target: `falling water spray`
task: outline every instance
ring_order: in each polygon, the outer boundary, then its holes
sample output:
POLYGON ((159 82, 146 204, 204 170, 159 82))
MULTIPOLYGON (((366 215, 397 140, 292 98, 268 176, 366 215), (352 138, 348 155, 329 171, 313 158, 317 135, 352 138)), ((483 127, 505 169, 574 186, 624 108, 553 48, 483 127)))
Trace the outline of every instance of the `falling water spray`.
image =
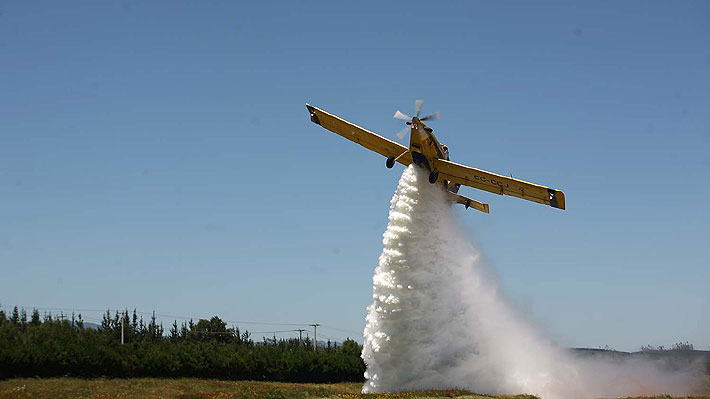
POLYGON ((600 397, 657 393, 685 394, 692 390, 688 373, 663 373, 653 364, 607 363, 578 359, 554 345, 528 324, 503 298, 479 251, 460 228, 444 192, 436 185, 429 184, 425 170, 411 165, 403 173, 391 202, 388 225, 383 237, 383 249, 373 275, 373 302, 368 308, 362 356, 367 366, 363 392, 388 392, 433 389, 463 388, 485 393, 503 394, 530 393, 546 398, 600 397))

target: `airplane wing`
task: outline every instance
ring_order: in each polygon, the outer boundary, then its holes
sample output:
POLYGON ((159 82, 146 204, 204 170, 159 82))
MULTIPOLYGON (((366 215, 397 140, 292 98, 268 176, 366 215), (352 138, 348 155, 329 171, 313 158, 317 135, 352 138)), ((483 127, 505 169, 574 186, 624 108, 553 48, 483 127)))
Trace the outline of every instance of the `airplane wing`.
POLYGON ((433 169, 437 170, 439 174, 439 179, 444 179, 453 182, 501 195, 508 195, 539 203, 545 204, 560 209, 565 209, 565 197, 563 192, 520 180, 496 174, 448 161, 441 159, 433 160, 433 169))
POLYGON ((406 166, 412 163, 412 158, 407 147, 358 126, 338 117, 305 103, 311 117, 311 121, 327 129, 386 157, 393 156, 399 162, 406 166))

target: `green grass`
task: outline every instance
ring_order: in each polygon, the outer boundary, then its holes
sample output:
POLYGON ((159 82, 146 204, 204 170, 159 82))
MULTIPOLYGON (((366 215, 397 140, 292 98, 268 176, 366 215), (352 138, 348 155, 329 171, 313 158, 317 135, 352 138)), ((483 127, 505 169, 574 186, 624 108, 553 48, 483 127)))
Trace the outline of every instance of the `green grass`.
POLYGON ((235 399, 239 398, 260 399, 296 399, 319 398, 359 399, 434 398, 477 398, 533 399, 535 396, 498 396, 476 395, 468 391, 461 390, 427 391, 410 392, 393 394, 361 394, 362 383, 312 384, 242 381, 228 381, 193 379, 155 379, 151 378, 129 379, 97 379, 49 378, 47 379, 15 379, 0 381, 0 399, 40 398, 67 399, 147 398, 154 399, 235 399))
MULTIPOLYGON (((535 399, 530 395, 501 396, 495 395, 481 395, 463 390, 423 391, 388 394, 360 394, 362 383, 310 384, 243 381, 227 381, 184 378, 180 379, 159 379, 149 378, 127 379, 88 379, 66 378, 49 378, 45 379, 13 379, 0 381, 0 399, 46 398, 50 399, 105 399, 114 398, 131 399, 136 398, 159 399, 288 399, 328 398, 353 399, 441 398, 480 399, 492 398, 511 399, 535 399)), ((669 399, 668 395, 657 398, 669 399)))
POLYGON ((322 384, 302 384, 267 382, 234 381, 207 380, 186 378, 180 379, 160 379, 148 378, 126 379, 87 379, 65 378, 49 378, 47 379, 13 379, 0 382, 0 398, 43 398, 62 399, 77 398, 105 399, 112 398, 188 399, 207 398, 236 398, 293 399, 324 397, 329 397, 339 393, 357 393, 363 384, 357 383, 322 384))

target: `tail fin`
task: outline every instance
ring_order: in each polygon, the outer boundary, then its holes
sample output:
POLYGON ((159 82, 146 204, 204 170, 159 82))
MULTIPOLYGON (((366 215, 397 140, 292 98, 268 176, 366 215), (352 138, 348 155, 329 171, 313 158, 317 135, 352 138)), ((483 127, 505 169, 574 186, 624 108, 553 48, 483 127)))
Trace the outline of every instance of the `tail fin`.
POLYGON ((489 213, 489 205, 461 195, 452 192, 448 192, 449 198, 454 202, 464 205, 467 209, 470 207, 485 213, 489 213))

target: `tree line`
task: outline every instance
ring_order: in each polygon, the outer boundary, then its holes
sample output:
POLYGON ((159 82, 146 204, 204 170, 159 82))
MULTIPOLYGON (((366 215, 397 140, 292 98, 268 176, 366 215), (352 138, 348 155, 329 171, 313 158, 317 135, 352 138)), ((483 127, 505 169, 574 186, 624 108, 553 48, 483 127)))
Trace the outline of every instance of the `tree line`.
POLYGON ((75 317, 58 317, 48 314, 41 316, 35 308, 29 317, 25 310, 15 307, 9 315, 0 309, 0 378, 69 376, 89 378, 94 377, 187 377, 295 382, 321 382, 364 381, 365 364, 360 357, 362 348, 355 340, 347 339, 340 346, 330 342, 314 353, 311 340, 267 338, 254 342, 249 331, 230 328, 217 316, 179 324, 175 320, 167 333, 154 315, 146 322, 135 312, 106 312, 98 329, 86 328, 80 314, 75 317), (124 344, 121 344, 122 329, 124 344))

